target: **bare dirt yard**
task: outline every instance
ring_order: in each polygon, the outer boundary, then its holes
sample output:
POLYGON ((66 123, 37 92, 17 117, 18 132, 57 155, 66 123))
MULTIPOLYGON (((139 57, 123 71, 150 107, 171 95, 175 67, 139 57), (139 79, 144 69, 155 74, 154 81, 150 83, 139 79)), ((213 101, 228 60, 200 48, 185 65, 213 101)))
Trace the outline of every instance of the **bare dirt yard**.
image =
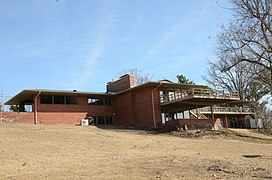
POLYGON ((192 133, 187 134, 171 133, 160 133, 138 130, 129 130, 113 128, 100 128, 93 126, 46 125, 0 124, 0 179, 95 179, 232 179, 272 179, 272 141, 271 137, 263 135, 250 137, 250 134, 242 135, 232 131, 215 133, 207 133, 202 135, 196 136, 192 133))

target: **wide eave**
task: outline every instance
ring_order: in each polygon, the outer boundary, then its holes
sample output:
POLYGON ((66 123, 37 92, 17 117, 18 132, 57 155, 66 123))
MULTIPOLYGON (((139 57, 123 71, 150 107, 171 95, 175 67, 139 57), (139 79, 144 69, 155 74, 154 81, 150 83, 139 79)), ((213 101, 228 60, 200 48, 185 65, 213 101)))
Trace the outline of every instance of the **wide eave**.
POLYGON ((22 102, 27 103, 33 103, 33 96, 40 94, 38 93, 50 95, 51 94, 58 95, 77 96, 93 96, 98 97, 107 96, 111 95, 111 94, 95 92, 90 92, 72 91, 54 90, 35 89, 31 90, 24 90, 19 93, 8 100, 3 104, 8 105, 13 105, 18 104, 22 102))

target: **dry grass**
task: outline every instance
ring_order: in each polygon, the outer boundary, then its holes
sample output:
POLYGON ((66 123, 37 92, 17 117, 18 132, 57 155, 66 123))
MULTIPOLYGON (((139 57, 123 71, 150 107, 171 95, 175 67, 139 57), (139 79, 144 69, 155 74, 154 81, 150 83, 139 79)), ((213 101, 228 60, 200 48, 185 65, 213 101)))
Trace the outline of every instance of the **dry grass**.
POLYGON ((144 131, 136 130, 108 129, 103 129, 92 126, 82 127, 84 126, 45 125, 0 124, 0 179, 115 179, 264 179, 272 179, 272 145, 271 141, 260 142, 254 140, 248 141, 222 136, 203 136, 199 138, 187 138, 165 134, 155 134, 144 131))

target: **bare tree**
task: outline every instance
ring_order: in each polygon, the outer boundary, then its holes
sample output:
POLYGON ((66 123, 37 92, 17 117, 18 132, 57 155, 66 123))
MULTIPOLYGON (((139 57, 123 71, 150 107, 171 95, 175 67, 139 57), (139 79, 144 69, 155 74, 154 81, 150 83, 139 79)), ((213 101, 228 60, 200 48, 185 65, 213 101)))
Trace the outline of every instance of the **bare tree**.
MULTIPOLYGON (((259 121, 259 127, 257 128, 262 128, 268 130, 272 128, 272 109, 267 106, 268 102, 268 99, 265 100, 255 106, 256 113, 256 117, 255 118, 261 121, 259 121)), ((269 132, 272 133, 272 131, 269 132)))
POLYGON ((223 26, 222 25, 221 32, 218 37, 218 50, 226 54, 231 55, 237 58, 230 62, 228 59, 224 59, 224 67, 223 71, 228 71, 242 62, 247 62, 258 66, 258 71, 254 74, 259 75, 259 80, 268 87, 272 92, 272 85, 271 87, 272 77, 271 73, 272 71, 272 58, 271 60, 272 52, 272 16, 271 7, 272 5, 271 0, 232 0, 233 7, 235 17, 234 21, 230 23, 227 27, 223 26), (266 74, 266 77, 262 76, 262 74, 266 74), (259 71, 263 71, 261 75, 259 71), (267 76, 269 76, 269 82, 268 80, 267 76))
MULTIPOLYGON (((220 61, 215 63, 209 62, 210 66, 207 77, 203 77, 213 88, 220 89, 226 89, 229 91, 238 91, 241 100, 249 100, 253 103, 249 104, 256 110, 256 114, 255 118, 260 119, 259 123, 261 123, 261 127, 266 128, 268 127, 269 122, 271 122, 271 109, 268 108, 268 99, 264 97, 269 93, 269 89, 260 82, 259 83, 258 76, 254 73, 251 72, 256 72, 255 65, 251 64, 247 62, 242 62, 238 64, 232 68, 228 71, 221 71, 225 66, 224 62, 220 61)), ((230 61, 232 60, 223 55, 225 59, 226 58, 230 61)))
MULTIPOLYGON (((209 67, 208 71, 208 75, 203 77, 204 80, 209 83, 209 85, 216 89, 225 89, 229 91, 235 91, 239 92, 240 99, 243 100, 250 100, 255 102, 259 101, 262 97, 268 93, 269 93, 269 91, 263 84, 258 81, 258 78, 254 72, 255 66, 247 62, 242 62, 238 64, 234 67, 232 68, 228 71, 223 71, 226 61, 219 61, 214 63, 213 62, 209 62, 210 67, 209 67)), ((233 60, 224 54, 218 55, 219 59, 224 58, 228 60, 227 62, 233 60)))
POLYGON ((152 77, 149 73, 145 73, 141 70, 137 68, 130 68, 132 69, 127 69, 123 70, 120 74, 119 72, 119 75, 127 74, 134 75, 135 81, 135 85, 138 85, 151 81, 152 77))
POLYGON ((269 122, 271 112, 267 108, 268 103, 265 99, 269 93, 271 98, 272 86, 271 87, 272 78, 272 58, 272 15, 271 8, 272 4, 271 0, 232 0, 233 8, 235 17, 233 21, 226 26, 222 26, 219 36, 218 34, 216 51, 218 62, 210 62, 210 67, 208 73, 208 77, 204 77, 205 80, 215 88, 219 88, 238 91, 242 100, 250 100, 256 103, 251 104, 256 109, 257 117, 265 122, 269 122))

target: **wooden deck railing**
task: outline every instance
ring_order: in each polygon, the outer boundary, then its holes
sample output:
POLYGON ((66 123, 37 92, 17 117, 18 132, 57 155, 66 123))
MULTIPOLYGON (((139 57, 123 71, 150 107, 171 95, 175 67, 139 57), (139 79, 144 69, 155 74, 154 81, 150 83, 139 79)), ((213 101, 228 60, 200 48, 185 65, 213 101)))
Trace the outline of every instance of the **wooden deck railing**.
MULTIPOLYGON (((253 113, 255 112, 254 108, 246 107, 213 107, 213 112, 227 112, 246 113, 246 112, 253 113)), ((198 111, 202 113, 205 112, 211 112, 211 108, 209 107, 205 107, 203 108, 199 108, 198 111)))
POLYGON ((178 91, 176 92, 168 92, 168 94, 166 95, 161 95, 160 99, 161 103, 169 102, 174 101, 180 100, 186 98, 192 97, 201 98, 214 98, 231 99, 235 99, 239 100, 239 96, 238 92, 228 92, 209 89, 192 88, 194 89, 190 89, 183 92, 178 91))

